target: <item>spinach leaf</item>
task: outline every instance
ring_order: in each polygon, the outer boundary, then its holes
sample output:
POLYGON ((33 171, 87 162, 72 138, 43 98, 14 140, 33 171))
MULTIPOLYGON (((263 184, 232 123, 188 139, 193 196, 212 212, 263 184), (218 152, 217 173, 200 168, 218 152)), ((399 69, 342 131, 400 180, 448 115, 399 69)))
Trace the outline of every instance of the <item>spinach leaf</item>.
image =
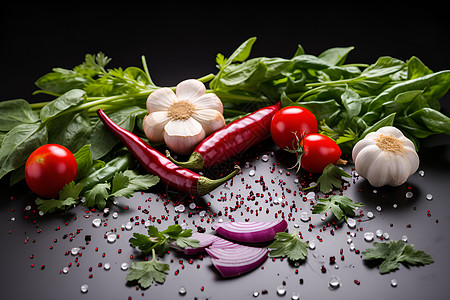
POLYGON ((90 136, 92 129, 86 109, 85 111, 79 112, 58 116, 58 115, 50 119, 45 123, 48 129, 48 142, 64 145, 67 148, 72 152, 78 151, 81 147, 85 145, 90 136))
POLYGON ((49 103, 41 109, 40 116, 41 121, 44 122, 53 117, 54 117, 64 111, 66 111, 72 107, 76 107, 85 102, 86 98, 86 92, 78 89, 74 89, 67 92, 49 103))
POLYGON ((6 134, 0 148, 0 179, 8 173, 19 168, 24 165, 29 155, 37 148, 47 143, 47 128, 40 123, 33 124, 22 124, 15 127, 6 134))
MULTIPOLYGON (((106 128, 101 120, 97 119, 92 125, 92 130, 86 143, 91 144, 91 150, 93 159, 99 159, 103 157, 111 151, 115 145, 116 145, 121 141, 116 137, 106 128)), ((146 114, 147 110, 141 108, 136 106, 130 106, 132 107, 127 107, 112 113, 108 115, 116 124, 128 131, 133 131, 135 124, 135 120, 138 115, 146 114)))
POLYGON ((23 124, 31 124, 35 123, 39 120, 38 116, 31 108, 30 104, 26 100, 22 99, 17 99, 13 100, 4 101, 0 102, 0 112, 1 110, 0 119, 0 131, 8 131, 18 125, 23 124))
POLYGON ((325 51, 318 55, 318 59, 319 58, 325 61, 330 65, 339 66, 343 65, 350 51, 351 51, 355 48, 352 46, 350 47, 341 48, 335 47, 337 48, 331 48, 325 51))

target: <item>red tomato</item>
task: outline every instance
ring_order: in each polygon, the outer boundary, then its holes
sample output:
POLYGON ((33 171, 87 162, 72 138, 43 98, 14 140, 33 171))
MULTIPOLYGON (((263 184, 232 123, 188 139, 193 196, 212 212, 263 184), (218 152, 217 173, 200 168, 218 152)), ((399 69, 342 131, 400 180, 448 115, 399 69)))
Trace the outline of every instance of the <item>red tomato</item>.
POLYGON ((297 147, 296 142, 296 138, 294 132, 295 132, 299 138, 303 133, 314 133, 318 131, 318 126, 317 121, 313 113, 308 110, 308 109, 297 106, 289 106, 281 109, 276 113, 272 119, 270 129, 272 138, 276 145, 282 149, 297 147))
POLYGON ((308 172, 313 173, 321 173, 325 167, 331 163, 334 164, 338 161, 341 155, 341 151, 338 145, 330 138, 324 135, 317 133, 313 133, 305 136, 304 141, 303 154, 301 158, 301 167, 308 172))
POLYGON ((41 197, 50 198, 57 198, 61 189, 68 183, 76 179, 77 171, 77 163, 75 157, 68 149, 63 146, 55 144, 46 144, 35 150, 28 158, 25 165, 25 177, 27 184, 32 191, 41 197))

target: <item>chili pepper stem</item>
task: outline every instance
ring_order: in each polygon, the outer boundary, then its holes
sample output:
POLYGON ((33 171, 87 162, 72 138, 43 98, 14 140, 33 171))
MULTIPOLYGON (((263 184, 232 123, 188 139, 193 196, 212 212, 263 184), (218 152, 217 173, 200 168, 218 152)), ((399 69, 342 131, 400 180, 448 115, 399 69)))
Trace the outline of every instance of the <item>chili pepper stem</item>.
POLYGON ((166 152, 166 157, 170 160, 177 165, 181 167, 186 168, 193 170, 202 170, 204 166, 204 161, 202 155, 197 152, 193 152, 187 161, 183 162, 180 162, 171 157, 170 153, 167 149, 166 152))
POLYGON ((198 181, 197 186, 197 193, 200 195, 205 195, 232 178, 236 175, 241 171, 241 168, 237 165, 235 165, 234 169, 235 170, 226 176, 219 179, 214 180, 206 177, 201 176, 198 181))

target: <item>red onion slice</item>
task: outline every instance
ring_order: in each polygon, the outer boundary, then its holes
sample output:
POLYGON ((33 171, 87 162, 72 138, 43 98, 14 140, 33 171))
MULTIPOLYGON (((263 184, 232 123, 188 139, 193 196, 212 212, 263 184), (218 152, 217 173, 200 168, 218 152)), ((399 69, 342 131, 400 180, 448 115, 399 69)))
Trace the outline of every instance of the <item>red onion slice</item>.
POLYGON ((272 222, 237 222, 217 223, 213 225, 213 227, 217 233, 224 237, 234 241, 242 242, 247 243, 255 243, 271 241, 275 238, 276 233, 280 232, 284 232, 288 227, 288 223, 283 219, 283 220, 272 222))
POLYGON ((206 250, 211 257, 211 260, 213 264, 223 277, 235 277, 251 271, 261 265, 267 258, 269 252, 267 248, 262 248, 252 247, 236 244, 234 244, 235 246, 231 248, 206 248, 206 250))
MULTIPOLYGON (((210 255, 213 264, 223 277, 234 277, 251 271, 263 263, 268 256, 269 249, 265 248, 252 247, 238 244, 224 239, 220 237, 211 234, 199 233, 194 232, 191 237, 193 239, 198 240, 201 246, 196 248, 187 247, 182 251, 187 255, 194 255, 205 251, 210 255)), ((171 243, 171 247, 179 249, 174 243, 171 243)))

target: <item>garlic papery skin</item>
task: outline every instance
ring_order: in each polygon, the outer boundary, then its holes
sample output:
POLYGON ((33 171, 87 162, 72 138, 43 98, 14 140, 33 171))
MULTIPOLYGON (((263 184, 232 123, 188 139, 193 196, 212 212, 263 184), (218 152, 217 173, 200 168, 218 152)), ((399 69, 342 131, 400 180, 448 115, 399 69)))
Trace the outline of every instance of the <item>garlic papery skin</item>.
POLYGON ((217 130, 225 126, 225 121, 223 115, 223 105, 220 99, 214 93, 206 93, 206 86, 201 82, 194 79, 189 79, 179 83, 176 88, 176 93, 169 88, 161 88, 150 94, 147 100, 147 109, 149 113, 144 119, 143 124, 144 131, 148 139, 153 142, 164 142, 168 148, 179 154, 190 154, 197 144, 201 141, 208 135, 217 130))
POLYGON ((406 182, 410 175, 414 174, 417 170, 419 166, 419 157, 415 149, 413 142, 404 136, 400 130, 392 126, 386 126, 368 134, 354 146, 352 153, 352 158, 355 164, 355 169, 357 173, 369 181, 370 184, 375 187, 380 187, 385 185, 398 186, 406 182))

